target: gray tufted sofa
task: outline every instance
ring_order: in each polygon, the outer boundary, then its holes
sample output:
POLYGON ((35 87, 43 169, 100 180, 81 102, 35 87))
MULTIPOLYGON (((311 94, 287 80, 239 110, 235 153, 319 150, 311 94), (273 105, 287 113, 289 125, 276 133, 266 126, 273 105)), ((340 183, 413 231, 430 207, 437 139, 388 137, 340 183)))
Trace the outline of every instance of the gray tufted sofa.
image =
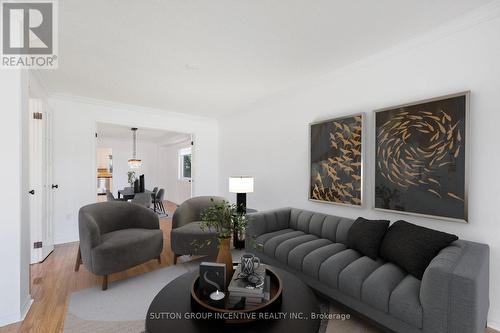
POLYGON ((163 247, 163 233, 159 226, 158 216, 148 208, 128 202, 114 201, 92 204, 82 207, 79 212, 79 234, 80 242, 75 267, 76 272, 82 262, 87 270, 92 273, 103 277, 102 289, 106 291, 108 282, 108 274, 119 272, 153 259, 157 259, 161 264, 161 254, 163 247))
POLYGON ((426 270, 422 280, 417 279, 394 264, 380 259, 374 260, 346 247, 347 235, 354 220, 291 208, 284 208, 249 215, 247 238, 246 250, 259 256, 263 262, 285 269, 293 273, 314 289, 366 316, 393 331, 407 333, 416 332, 443 333, 484 333, 489 305, 489 249, 488 245, 459 240, 442 250, 432 261, 426 270))

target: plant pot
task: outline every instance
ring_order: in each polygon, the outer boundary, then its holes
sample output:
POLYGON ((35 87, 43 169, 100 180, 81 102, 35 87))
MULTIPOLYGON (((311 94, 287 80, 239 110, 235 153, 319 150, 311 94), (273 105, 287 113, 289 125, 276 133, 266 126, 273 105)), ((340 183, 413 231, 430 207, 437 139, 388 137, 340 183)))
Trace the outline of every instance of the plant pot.
POLYGON ((217 263, 221 263, 226 265, 226 282, 225 289, 226 289, 230 282, 234 272, 232 258, 230 250, 230 238, 221 238, 223 239, 219 239, 219 247, 218 254, 216 260, 217 263))

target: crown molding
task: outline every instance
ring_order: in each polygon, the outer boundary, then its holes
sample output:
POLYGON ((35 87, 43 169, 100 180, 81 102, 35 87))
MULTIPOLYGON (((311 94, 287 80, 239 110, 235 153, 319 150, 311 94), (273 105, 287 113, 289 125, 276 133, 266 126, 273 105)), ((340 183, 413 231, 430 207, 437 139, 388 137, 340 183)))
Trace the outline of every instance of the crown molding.
POLYGON ((69 94, 54 93, 49 96, 50 99, 64 101, 86 104, 103 107, 138 112, 165 117, 166 116, 173 116, 188 119, 195 121, 216 121, 216 117, 210 117, 194 115, 186 113, 142 106, 100 99, 69 94))

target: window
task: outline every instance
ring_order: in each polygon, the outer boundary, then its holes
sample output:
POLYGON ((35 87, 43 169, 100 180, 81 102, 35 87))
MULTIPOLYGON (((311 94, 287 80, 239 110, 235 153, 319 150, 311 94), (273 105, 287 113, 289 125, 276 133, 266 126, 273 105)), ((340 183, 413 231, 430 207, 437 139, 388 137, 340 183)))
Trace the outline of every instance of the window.
POLYGON ((184 180, 191 180, 191 147, 187 148, 186 148, 179 150, 179 179, 184 180))

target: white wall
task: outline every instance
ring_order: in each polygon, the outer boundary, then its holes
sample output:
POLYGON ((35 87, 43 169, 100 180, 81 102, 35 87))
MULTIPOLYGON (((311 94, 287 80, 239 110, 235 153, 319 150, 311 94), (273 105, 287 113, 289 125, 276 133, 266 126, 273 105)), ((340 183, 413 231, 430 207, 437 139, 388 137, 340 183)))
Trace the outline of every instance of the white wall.
POLYGON ((31 298, 29 294, 29 263, 30 259, 29 246, 29 230, 28 195, 27 142, 26 138, 27 130, 27 99, 28 93, 27 74, 18 70, 2 70, 0 74, 0 106, 2 114, 2 131, 0 131, 0 152, 7 163, 2 163, 1 170, 3 187, 9 190, 0 192, 0 199, 2 214, 0 221, 0 262, 2 266, 2 271, 0 275, 0 327, 22 319, 31 304, 31 298))
MULTIPOLYGON (((191 197, 191 183, 185 180, 179 179, 179 164, 178 153, 180 149, 191 147, 191 141, 189 138, 188 140, 171 145, 159 147, 159 162, 161 167, 159 171, 160 183, 160 187, 165 189, 165 199, 175 203, 180 204, 191 197)), ((198 158, 194 154, 193 159, 198 158)), ((198 167, 199 163, 196 164, 198 167)))
MULTIPOLYGON (((107 148, 112 148, 113 164, 113 186, 112 191, 117 197, 117 191, 125 187, 129 186, 127 173, 130 169, 128 166, 128 161, 132 156, 132 134, 129 139, 104 137, 98 138, 97 143, 98 147, 107 148)), ((137 178, 140 174, 145 174, 146 189, 152 190, 160 182, 159 175, 158 152, 158 145, 150 141, 145 140, 141 140, 139 135, 137 143, 137 157, 142 160, 142 167, 135 170, 137 178)))
POLYGON ((194 195, 212 195, 217 192, 218 148, 217 121, 208 118, 185 115, 173 112, 74 97, 53 96, 49 101, 54 113, 54 182, 60 186, 55 195, 54 239, 56 244, 74 241, 78 241, 78 210, 82 206, 96 201, 96 123, 108 123, 132 127, 159 129, 178 132, 193 133, 196 143, 194 147, 196 158, 193 168, 195 180, 193 184, 194 195))
POLYGON ((290 89, 258 103, 239 115, 220 121, 220 191, 233 200, 235 196, 227 192, 228 176, 242 174, 255 176, 255 192, 248 195, 248 206, 259 210, 290 206, 354 218, 361 215, 370 218, 384 217, 394 221, 401 218, 428 227, 454 233, 465 239, 489 244, 491 252, 490 300, 489 324, 500 329, 500 222, 498 210, 500 205, 500 181, 498 170, 500 163, 499 137, 500 111, 500 15, 498 10, 477 12, 418 39, 328 74, 306 85, 290 89), (469 213, 470 224, 463 224, 380 212, 372 210, 373 203, 373 110, 465 90, 471 90, 471 112, 469 213), (368 140, 366 147, 365 200, 363 209, 308 202, 308 124, 317 120, 357 112, 366 112, 366 136, 368 140))

